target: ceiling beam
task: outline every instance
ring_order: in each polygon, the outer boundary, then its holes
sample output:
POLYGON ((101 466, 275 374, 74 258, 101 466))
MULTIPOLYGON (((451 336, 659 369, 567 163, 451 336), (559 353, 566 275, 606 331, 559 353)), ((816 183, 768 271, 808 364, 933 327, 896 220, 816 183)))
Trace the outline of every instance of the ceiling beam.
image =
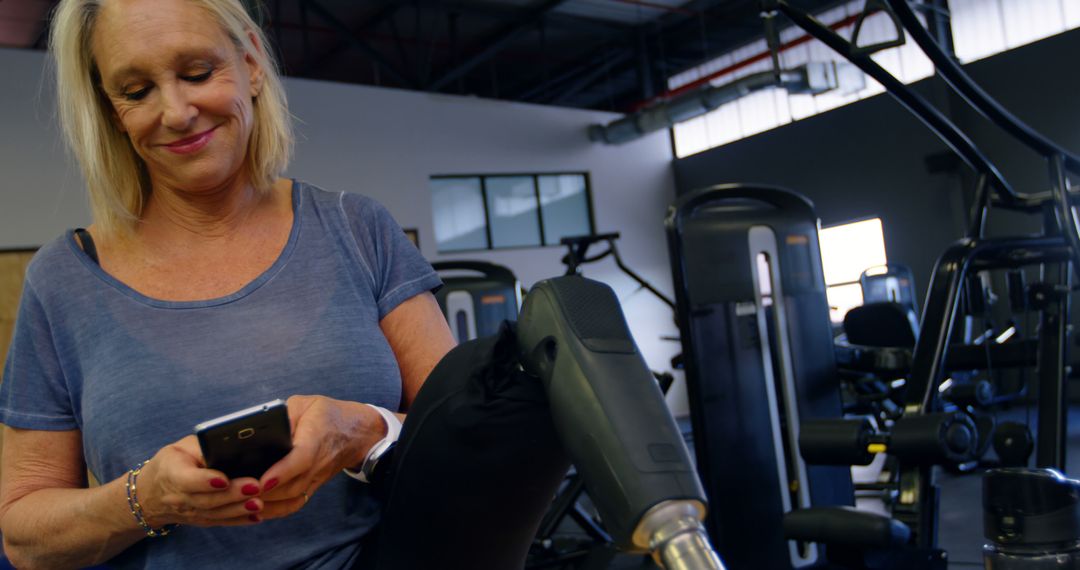
MULTIPOLYGON (((301 67, 297 70, 296 75, 303 76, 309 76, 315 72, 317 68, 346 50, 355 48, 371 57, 370 50, 385 61, 386 65, 380 60, 373 57, 377 64, 385 68, 390 62, 376 52, 372 46, 360 38, 360 34, 366 31, 377 27, 395 14, 404 0, 387 0, 367 19, 355 27, 355 32, 350 30, 349 27, 335 18, 337 25, 331 25, 344 41, 319 57, 308 56, 301 67), (357 46, 353 41, 358 41, 367 46, 366 50, 357 46)), ((301 0, 301 5, 306 5, 314 11, 311 0, 301 0)), ((401 75, 399 71, 388 70, 392 75, 396 74, 401 75)), ((405 85, 414 85, 414 81, 406 81, 405 85)))
POLYGON ((504 49, 523 32, 533 28, 544 16, 567 0, 543 0, 540 4, 530 9, 514 23, 497 32, 485 40, 479 42, 484 48, 458 65, 448 71, 428 86, 429 91, 438 91, 466 74, 479 65, 486 62, 504 49))
MULTIPOLYGON (((473 16, 486 17, 505 20, 526 15, 527 8, 505 4, 463 1, 423 0, 427 4, 437 6, 448 12, 454 12, 467 16, 473 16)), ((634 26, 612 21, 551 11, 544 15, 544 22, 550 26, 571 31, 598 33, 605 33, 627 31, 634 26)))
MULTIPOLYGON (((642 24, 623 36, 628 51, 642 42, 653 48, 652 66, 656 72, 653 82, 663 91, 666 85, 667 76, 716 56, 739 41, 752 39, 753 34, 747 31, 757 23, 757 0, 744 1, 741 6, 732 8, 729 0, 695 0, 684 5, 682 10, 664 15, 651 22, 642 24), (703 41, 701 33, 703 17, 708 35, 703 41), (727 31, 734 25, 741 31, 733 37, 727 31), (725 25, 714 25, 723 18, 725 25), (753 24, 746 23, 748 19, 753 19, 753 24)), ((614 99, 640 100, 642 95, 631 93, 641 88, 639 63, 631 57, 609 67, 606 76, 612 84, 628 86, 613 95, 614 99)), ((579 90, 583 90, 597 79, 596 66, 605 64, 602 50, 587 55, 555 77, 563 90, 568 85, 577 85, 577 78, 585 83, 579 90)), ((529 87, 514 98, 533 100, 542 95, 557 90, 552 80, 542 85, 529 87)), ((609 96, 605 94, 599 97, 586 96, 575 101, 566 95, 556 96, 559 103, 581 106, 581 101, 587 101, 586 108, 609 96)))
POLYGON ((634 60, 636 53, 624 49, 608 56, 602 62, 587 73, 578 78, 575 82, 558 93, 549 103, 557 105, 568 101, 584 89, 609 74, 612 68, 634 60))

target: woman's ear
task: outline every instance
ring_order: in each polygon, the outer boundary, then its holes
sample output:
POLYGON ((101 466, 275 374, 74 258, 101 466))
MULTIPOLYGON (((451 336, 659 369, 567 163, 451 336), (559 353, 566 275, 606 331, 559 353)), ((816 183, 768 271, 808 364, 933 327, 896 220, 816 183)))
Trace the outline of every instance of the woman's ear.
MULTIPOLYGON (((254 54, 246 51, 245 50, 244 59, 249 71, 250 97, 256 98, 261 91, 265 77, 265 72, 259 62, 260 58, 256 58, 254 54)), ((256 35, 248 30, 248 38, 255 51, 262 53, 264 48, 259 41, 256 35)))

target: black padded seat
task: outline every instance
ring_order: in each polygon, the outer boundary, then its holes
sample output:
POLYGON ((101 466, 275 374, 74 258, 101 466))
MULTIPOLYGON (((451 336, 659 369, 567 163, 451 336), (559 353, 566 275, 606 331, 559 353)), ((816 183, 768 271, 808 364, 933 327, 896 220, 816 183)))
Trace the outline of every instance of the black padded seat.
POLYGON ((844 329, 849 343, 853 345, 904 348, 913 349, 918 338, 919 328, 917 317, 909 306, 895 302, 874 302, 853 308, 844 316, 844 329))

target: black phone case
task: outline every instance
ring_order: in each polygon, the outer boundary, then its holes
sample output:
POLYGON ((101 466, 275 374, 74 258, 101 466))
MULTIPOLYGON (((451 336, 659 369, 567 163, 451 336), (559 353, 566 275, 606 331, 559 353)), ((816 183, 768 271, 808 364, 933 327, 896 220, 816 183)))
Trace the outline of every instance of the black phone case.
POLYGON ((277 406, 197 433, 207 467, 223 471, 229 478, 246 477, 260 478, 269 467, 285 456, 291 449, 291 433, 286 406, 277 406))

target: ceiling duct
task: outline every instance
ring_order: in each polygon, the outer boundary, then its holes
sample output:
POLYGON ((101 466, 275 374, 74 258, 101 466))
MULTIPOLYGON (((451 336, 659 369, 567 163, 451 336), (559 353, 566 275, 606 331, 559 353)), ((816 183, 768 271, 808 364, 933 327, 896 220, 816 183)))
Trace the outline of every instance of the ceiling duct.
POLYGON ((861 90, 866 80, 851 64, 836 62, 811 62, 793 69, 781 71, 779 77, 772 71, 752 74, 722 85, 708 85, 647 107, 637 112, 607 124, 593 124, 588 129, 589 140, 611 144, 622 144, 639 138, 653 131, 670 128, 674 125, 697 117, 754 92, 769 88, 784 88, 791 94, 817 94, 840 88, 847 92, 861 90))

